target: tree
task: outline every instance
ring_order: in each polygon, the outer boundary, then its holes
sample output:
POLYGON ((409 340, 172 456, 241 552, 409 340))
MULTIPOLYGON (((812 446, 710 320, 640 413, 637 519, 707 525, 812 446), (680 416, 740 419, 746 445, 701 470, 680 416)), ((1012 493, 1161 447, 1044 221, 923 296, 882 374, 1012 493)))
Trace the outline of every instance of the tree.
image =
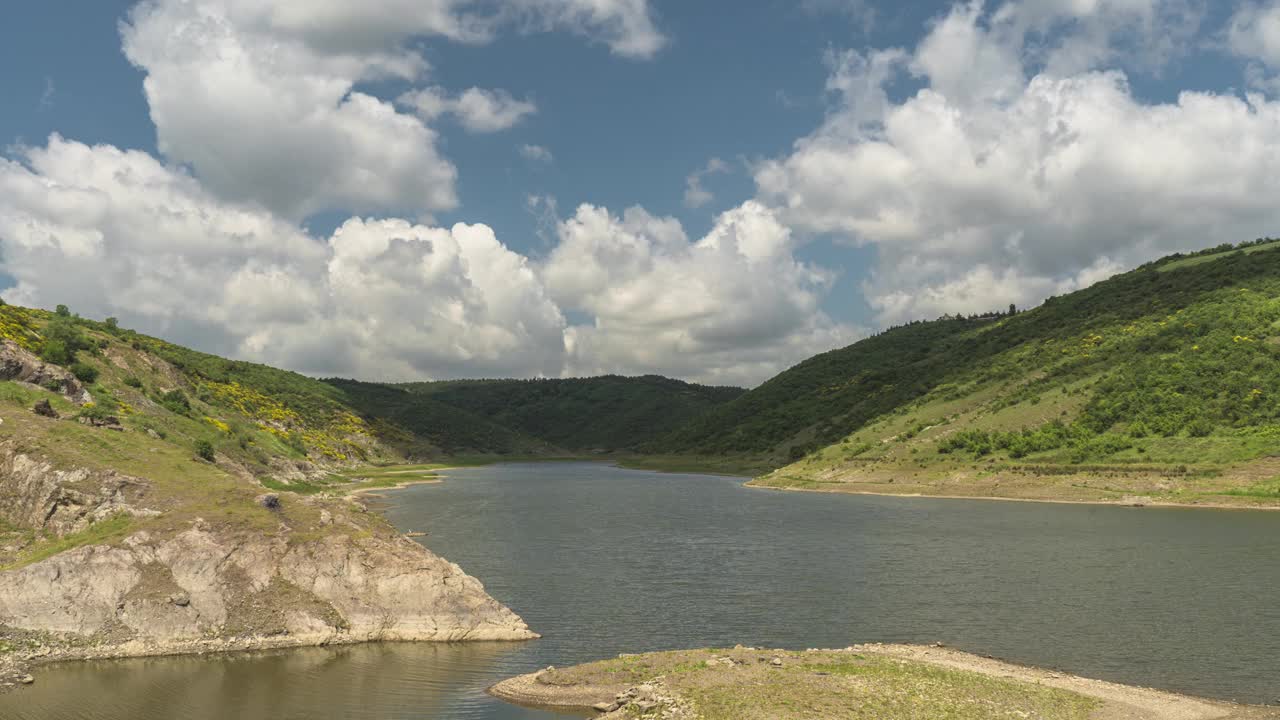
POLYGON ((115 316, 106 318, 105 323, 107 330, 113 334, 119 330, 118 320, 115 316))
POLYGON ((45 341, 41 347, 39 355, 41 359, 48 363, 59 365, 68 365, 72 360, 73 354, 62 340, 54 338, 45 339, 45 341))
POLYGON ((1008 315, 1012 316, 1017 314, 1017 309, 1015 303, 1010 303, 1009 308, 1008 315))
POLYGON ((163 394, 160 401, 161 405, 170 411, 176 414, 187 414, 190 410, 190 402, 186 395, 179 389, 173 389, 163 394))
POLYGON ((67 315, 59 315, 49 322, 44 331, 44 342, 40 351, 40 357, 47 362, 60 365, 67 365, 74 361, 77 352, 91 348, 87 338, 67 315))
POLYGON ((67 305, 61 304, 57 305, 54 313, 60 317, 70 317, 71 313, 67 305))

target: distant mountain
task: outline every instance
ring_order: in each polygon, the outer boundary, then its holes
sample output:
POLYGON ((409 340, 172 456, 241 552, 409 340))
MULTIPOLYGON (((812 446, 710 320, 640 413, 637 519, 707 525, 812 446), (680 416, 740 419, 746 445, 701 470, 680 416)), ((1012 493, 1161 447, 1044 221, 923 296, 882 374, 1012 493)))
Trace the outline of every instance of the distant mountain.
POLYGON ((504 425, 469 410, 441 402, 429 395, 411 392, 402 387, 351 380, 329 379, 327 383, 340 390, 344 401, 363 416, 373 419, 375 427, 383 427, 382 440, 411 457, 419 459, 463 455, 541 455, 564 454, 563 448, 504 425))
POLYGON ((418 397, 445 405, 556 447, 575 452, 634 450, 660 435, 746 393, 741 388, 703 386, 657 376, 627 377, 611 375, 593 378, 521 380, 473 380, 403 384, 396 387, 418 397))

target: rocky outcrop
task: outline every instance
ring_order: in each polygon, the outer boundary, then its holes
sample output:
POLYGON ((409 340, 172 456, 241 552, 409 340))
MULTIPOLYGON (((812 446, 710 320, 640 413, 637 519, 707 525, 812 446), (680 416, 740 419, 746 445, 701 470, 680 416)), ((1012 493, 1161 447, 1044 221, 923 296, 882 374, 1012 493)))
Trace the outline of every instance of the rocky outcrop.
MULTIPOLYGON (((135 656, 389 640, 412 641, 517 640, 537 637, 516 614, 490 597, 477 579, 396 532, 355 504, 340 501, 276 499, 271 511, 279 528, 246 527, 239 522, 210 523, 182 512, 167 511, 158 521, 135 523, 133 533, 113 544, 79 547, 0 574, 0 640, 19 639, 31 650, 22 657, 33 662, 78 658, 135 656), (319 522, 296 528, 288 526, 290 506, 296 518, 319 517, 319 522)), ((0 515, 11 524, 43 530, 46 535, 66 535, 118 514, 160 515, 146 506, 156 492, 147 481, 104 471, 58 470, 39 460, 0 445, 0 515)), ((245 494, 243 503, 255 505, 253 494, 245 494)))
POLYGON ((48 463, 30 455, 15 451, 11 445, 0 444, 0 519, 17 526, 30 528, 59 537, 85 530, 92 523, 120 514, 143 517, 156 515, 158 511, 145 507, 150 487, 146 481, 111 471, 91 471, 86 469, 56 470, 48 463))
POLYGON ((513 704, 578 712, 593 711, 600 714, 599 720, 625 720, 629 718, 648 717, 657 720, 697 720, 698 716, 690 702, 669 688, 660 677, 630 687, 606 685, 564 684, 552 678, 556 668, 550 667, 545 670, 504 680, 488 688, 489 694, 513 704))
POLYGON ((464 640, 515 640, 535 637, 520 618, 487 595, 480 583, 457 567, 408 540, 336 534, 303 543, 291 543, 285 538, 229 538, 198 526, 169 538, 157 538, 146 532, 136 533, 119 546, 82 547, 0 576, 0 624, 15 629, 51 634, 84 651, 73 656, 142 655, 218 648, 329 644, 383 640, 459 641, 464 640))
POLYGON ((2 340, 0 344, 0 380, 10 380, 33 384, 59 392, 73 402, 82 405, 92 402, 92 396, 72 373, 61 367, 43 362, 39 357, 10 340, 2 340))

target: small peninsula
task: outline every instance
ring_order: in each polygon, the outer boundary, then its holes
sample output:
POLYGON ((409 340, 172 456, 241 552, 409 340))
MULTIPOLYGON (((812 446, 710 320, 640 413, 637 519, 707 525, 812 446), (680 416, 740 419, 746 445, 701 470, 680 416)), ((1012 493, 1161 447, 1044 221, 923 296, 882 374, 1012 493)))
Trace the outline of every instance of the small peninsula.
POLYGON ((1029 718, 1044 720, 1264 720, 1280 718, 1280 709, 1235 705, 1020 666, 941 647, 869 644, 834 650, 789 651, 744 647, 635 654, 566 668, 551 668, 505 680, 489 689, 495 696, 516 704, 568 711, 593 712, 603 720, 647 719, 658 720, 915 720, 983 720, 1029 718))

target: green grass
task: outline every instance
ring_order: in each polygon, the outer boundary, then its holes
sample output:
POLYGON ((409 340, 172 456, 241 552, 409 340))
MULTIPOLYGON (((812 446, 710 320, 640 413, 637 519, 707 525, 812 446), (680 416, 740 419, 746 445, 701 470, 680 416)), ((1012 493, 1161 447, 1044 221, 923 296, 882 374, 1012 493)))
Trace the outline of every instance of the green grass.
POLYGON ((1275 248, 1280 245, 1280 241, 1270 241, 1239 249, 1226 250, 1195 255, 1187 258, 1161 264, 1157 269, 1162 272, 1193 267, 1218 260, 1233 255, 1242 253, 1247 255, 1275 248))
POLYGON ((28 409, 40 400, 49 400, 54 409, 63 414, 72 412, 75 406, 58 394, 47 390, 24 385, 11 381, 0 382, 0 402, 15 404, 28 409))
POLYGON ((738 682, 693 689, 690 693, 705 720, 736 720, 822 717, 834 720, 987 720, 1035 717, 1044 720, 1085 720, 1101 703, 1066 691, 968 672, 882 658, 865 658, 851 662, 806 664, 769 675, 764 683, 743 688, 738 682), (831 677, 846 679, 844 683, 829 683, 831 677))
POLYGON ((270 478, 264 478, 259 481, 266 488, 279 492, 290 492, 302 495, 314 495, 319 493, 336 491, 347 484, 342 481, 298 481, 287 483, 270 478))
POLYGON ((1280 477, 1275 479, 1243 488, 1234 488, 1221 492, 1220 494, 1237 497, 1256 498, 1271 500, 1280 500, 1280 477))
POLYGON ((787 652, 738 648, 730 650, 689 650, 632 655, 546 672, 539 676, 539 683, 562 688, 596 687, 603 695, 660 677, 668 690, 688 700, 702 720, 900 720, 980 720, 1030 718, 1045 720, 1086 720, 1102 703, 1078 694, 1033 683, 964 670, 956 670, 886 656, 833 651, 787 652), (770 664, 773 656, 783 659, 780 668, 770 664))
MULTIPOLYGON (((1058 475, 1117 474, 1133 476, 1115 484, 1125 492, 1191 501, 1216 489, 1205 479, 1221 475, 1216 491, 1237 485, 1232 472, 1250 475, 1249 464, 1280 453, 1280 263, 1280 240, 1196 255, 1152 264, 1013 316, 914 323, 807 361, 667 437, 678 455, 734 457, 786 468, 763 484, 813 488, 821 485, 890 493, 895 482, 907 492, 1035 497, 1030 481, 1009 477, 1026 466, 1064 470, 1032 474, 1052 485, 1058 475), (1158 273, 1176 263, 1185 270, 1158 273)), ((1083 476, 1043 497, 1088 500, 1083 476)))
POLYGON ((764 460, 740 456, 726 456, 722 457, 706 456, 660 455, 628 455, 616 459, 617 465, 627 468, 673 473, 714 474, 744 477, 752 477, 766 471, 770 464, 764 460))
POLYGON ((66 551, 85 546, 107 544, 123 539, 134 527, 134 520, 126 515, 117 515, 94 523, 85 530, 81 532, 54 539, 42 539, 20 552, 15 562, 1 570, 9 570, 35 563, 66 551))

